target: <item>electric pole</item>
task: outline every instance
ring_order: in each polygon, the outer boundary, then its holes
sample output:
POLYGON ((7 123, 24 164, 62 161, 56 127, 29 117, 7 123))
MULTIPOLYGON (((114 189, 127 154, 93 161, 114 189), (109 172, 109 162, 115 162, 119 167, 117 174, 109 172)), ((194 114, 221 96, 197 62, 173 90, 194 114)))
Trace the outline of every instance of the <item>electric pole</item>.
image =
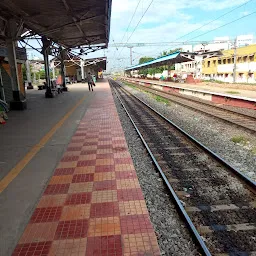
POLYGON ((205 48, 207 44, 208 46, 208 43, 202 43, 202 44, 204 48, 204 52, 206 52, 205 48))
POLYGON ((128 46, 128 47, 130 50, 130 61, 131 67, 133 63, 132 62, 132 50, 133 46, 128 46))
POLYGON ((236 64, 237 50, 237 37, 234 41, 234 60, 233 75, 233 83, 236 83, 236 64))

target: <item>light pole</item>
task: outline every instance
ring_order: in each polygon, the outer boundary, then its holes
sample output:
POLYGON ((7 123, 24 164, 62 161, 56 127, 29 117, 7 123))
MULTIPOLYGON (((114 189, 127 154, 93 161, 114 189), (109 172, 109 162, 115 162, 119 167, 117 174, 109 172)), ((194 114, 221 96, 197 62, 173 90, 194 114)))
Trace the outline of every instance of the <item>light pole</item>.
POLYGON ((233 83, 236 83, 236 64, 237 50, 237 37, 234 41, 234 59, 233 74, 233 83))

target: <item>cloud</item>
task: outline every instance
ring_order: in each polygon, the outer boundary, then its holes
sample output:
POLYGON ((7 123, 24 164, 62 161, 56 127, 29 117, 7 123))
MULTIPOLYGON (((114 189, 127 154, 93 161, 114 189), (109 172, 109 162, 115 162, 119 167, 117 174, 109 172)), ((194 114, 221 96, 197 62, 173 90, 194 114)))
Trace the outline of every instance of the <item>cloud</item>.
POLYGON ((248 11, 242 11, 244 12, 240 12, 240 17, 248 15, 250 12, 248 11))
POLYGON ((171 6, 175 6, 175 8, 179 10, 183 10, 193 8, 197 8, 205 11, 224 10, 222 9, 232 8, 240 5, 248 1, 249 0, 238 0, 234 1, 226 0, 178 0, 180 1, 174 0, 168 0, 168 4, 166 0, 156 0, 155 3, 161 5, 165 5, 167 9, 171 6))
MULTIPOLYGON (((225 13, 225 9, 230 10, 244 3, 249 0, 238 0, 234 1, 226 0, 155 0, 141 21, 140 24, 129 41, 129 43, 136 42, 157 42, 172 41, 181 36, 200 27, 215 17, 217 11, 223 11, 220 13, 225 13), (198 13, 205 13, 202 17, 198 13)), ((145 11, 151 0, 112 0, 111 31, 110 43, 120 43, 124 36, 123 44, 125 43, 129 37, 145 11), (134 18, 127 33, 125 34, 128 25, 139 1, 140 3, 134 16, 134 18)), ((105 52, 109 60, 108 67, 117 67, 121 65, 128 66, 129 64, 129 49, 125 48, 119 48, 118 52, 115 48, 109 48, 105 52), (115 59, 119 57, 119 61, 115 59)), ((139 57, 139 54, 148 54, 153 56, 159 54, 159 52, 167 48, 171 49, 173 47, 169 46, 167 47, 142 47, 133 49, 138 53, 134 53, 134 57, 139 57)), ((183 40, 188 39, 206 31, 217 27, 223 24, 223 21, 218 20, 192 34, 187 37, 181 39, 183 40)), ((100 53, 95 53, 99 56, 103 54, 102 50, 100 53)))

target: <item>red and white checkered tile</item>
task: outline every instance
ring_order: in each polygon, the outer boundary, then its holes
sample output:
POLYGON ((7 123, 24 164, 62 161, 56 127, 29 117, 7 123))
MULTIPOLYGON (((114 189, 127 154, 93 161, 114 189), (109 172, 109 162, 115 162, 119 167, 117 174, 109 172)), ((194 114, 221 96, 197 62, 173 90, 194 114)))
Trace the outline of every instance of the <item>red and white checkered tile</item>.
POLYGON ((119 256, 160 255, 156 237, 151 223, 143 196, 130 155, 108 83, 98 83, 94 101, 88 109, 71 140, 69 145, 47 186, 18 244, 13 252, 13 256, 47 255, 98 256, 119 256))

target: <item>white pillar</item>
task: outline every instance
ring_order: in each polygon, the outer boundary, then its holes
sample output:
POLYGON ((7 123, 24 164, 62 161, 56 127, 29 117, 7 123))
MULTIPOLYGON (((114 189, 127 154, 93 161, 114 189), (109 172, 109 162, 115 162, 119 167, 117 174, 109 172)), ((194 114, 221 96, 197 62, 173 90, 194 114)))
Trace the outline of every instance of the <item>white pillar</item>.
POLYGON ((9 21, 8 19, 8 27, 7 25, 8 31, 8 39, 6 40, 8 55, 8 62, 10 67, 11 75, 11 79, 13 94, 13 101, 10 102, 10 105, 11 109, 18 110, 22 110, 26 109, 27 105, 26 106, 26 101, 22 95, 20 93, 20 88, 18 72, 16 54, 16 44, 17 38, 16 40, 17 26, 16 22, 14 19, 10 19, 9 21))
POLYGON ((53 64, 52 71, 53 75, 53 79, 57 78, 56 77, 55 72, 55 68, 53 64))
POLYGON ((50 63, 50 66, 52 70, 53 75, 53 79, 55 79, 55 70, 54 61, 50 63))
POLYGON ((33 76, 33 82, 35 85, 36 81, 36 75, 34 71, 33 76))
POLYGON ((31 78, 30 65, 29 59, 28 61, 27 59, 25 63, 26 65, 26 72, 28 84, 27 89, 33 89, 31 78))
POLYGON ((20 87, 18 75, 18 71, 17 64, 16 55, 15 42, 11 40, 13 39, 8 39, 7 41, 8 59, 9 67, 10 65, 11 77, 12 87, 13 91, 20 91, 20 87))
POLYGON ((83 83, 85 79, 84 66, 84 60, 80 60, 81 76, 82 80, 83 83))

